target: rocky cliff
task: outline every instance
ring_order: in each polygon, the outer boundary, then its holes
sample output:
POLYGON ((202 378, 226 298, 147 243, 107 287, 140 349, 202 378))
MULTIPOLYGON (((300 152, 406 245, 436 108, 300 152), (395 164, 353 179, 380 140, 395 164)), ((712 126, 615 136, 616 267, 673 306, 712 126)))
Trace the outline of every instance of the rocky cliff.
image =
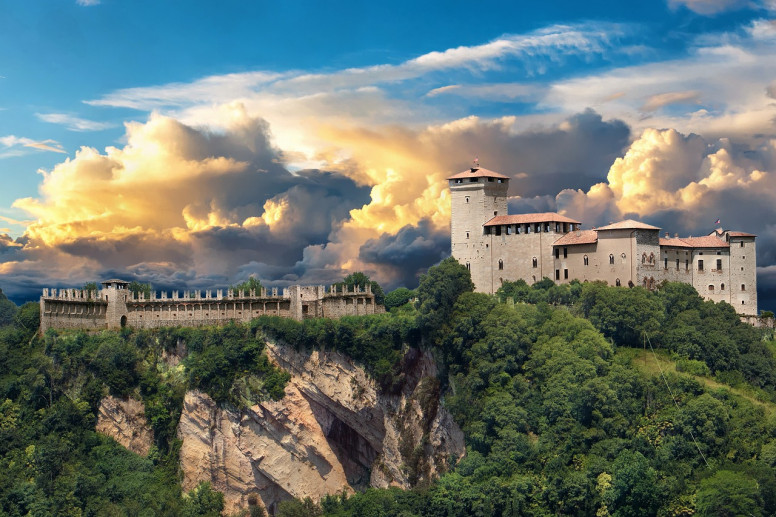
POLYGON ((410 349, 405 359, 405 379, 395 394, 383 394, 363 370, 346 357, 334 352, 300 353, 289 347, 269 344, 269 357, 292 374, 285 397, 277 402, 265 402, 239 412, 220 409, 205 393, 187 392, 178 432, 183 442, 180 455, 184 489, 189 491, 201 481, 210 481, 214 488, 224 493, 228 512, 256 504, 273 511, 280 500, 292 497, 319 499, 324 495, 371 486, 382 487, 392 485, 406 488, 435 476, 447 468, 449 459, 462 457, 464 450, 463 435, 446 411, 439 406, 439 389, 431 356, 410 349))
POLYGON ((115 439, 119 443, 131 451, 144 456, 148 455, 153 442, 153 435, 145 416, 143 402, 130 398, 121 399, 113 396, 107 396, 102 399, 98 412, 96 430, 115 439))

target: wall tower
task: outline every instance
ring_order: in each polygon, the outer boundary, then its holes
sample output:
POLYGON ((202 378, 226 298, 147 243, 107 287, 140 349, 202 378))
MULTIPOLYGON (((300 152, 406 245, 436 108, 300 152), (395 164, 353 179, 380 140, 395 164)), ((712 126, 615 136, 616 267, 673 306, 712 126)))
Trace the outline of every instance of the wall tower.
POLYGON ((454 257, 469 269, 475 286, 481 287, 490 284, 492 266, 491 261, 490 239, 485 239, 483 225, 494 217, 507 214, 507 205, 508 177, 476 165, 468 170, 448 178, 452 204, 451 219, 451 250, 454 257))

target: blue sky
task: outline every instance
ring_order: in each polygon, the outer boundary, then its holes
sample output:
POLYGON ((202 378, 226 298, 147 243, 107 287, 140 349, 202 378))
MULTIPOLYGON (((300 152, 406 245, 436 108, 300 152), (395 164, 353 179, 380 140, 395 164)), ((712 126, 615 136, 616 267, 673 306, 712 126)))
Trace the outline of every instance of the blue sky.
POLYGON ((718 217, 728 227, 757 233, 761 286, 776 286, 776 143, 776 3, 772 0, 674 0, 647 2, 391 2, 242 2, 62 0, 33 2, 3 2, 0 15, 0 181, 0 286, 19 299, 45 285, 77 284, 110 272, 172 286, 225 284, 256 273, 268 283, 332 281, 353 268, 366 270, 388 285, 413 284, 419 272, 450 251, 445 235, 450 212, 442 179, 479 156, 483 165, 513 176, 513 210, 557 209, 584 221, 588 228, 629 214, 681 234, 704 234, 718 217))

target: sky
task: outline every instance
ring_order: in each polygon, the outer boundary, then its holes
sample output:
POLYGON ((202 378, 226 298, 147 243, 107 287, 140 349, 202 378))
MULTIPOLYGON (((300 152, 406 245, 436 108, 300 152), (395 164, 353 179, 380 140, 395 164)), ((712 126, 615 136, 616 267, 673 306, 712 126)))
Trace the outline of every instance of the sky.
POLYGON ((238 1, 0 0, 0 173, 0 288, 15 301, 36 300, 42 287, 75 287, 114 276, 152 283, 156 289, 216 288, 257 276, 266 286, 333 283, 352 271, 364 271, 388 289, 416 286, 420 274, 449 254, 450 201, 445 178, 469 167, 476 156, 483 167, 511 176, 509 212, 555 211, 580 220, 586 228, 634 217, 682 236, 707 234, 717 226, 757 234, 759 308, 776 310, 776 0, 713 0, 481 2, 238 1))

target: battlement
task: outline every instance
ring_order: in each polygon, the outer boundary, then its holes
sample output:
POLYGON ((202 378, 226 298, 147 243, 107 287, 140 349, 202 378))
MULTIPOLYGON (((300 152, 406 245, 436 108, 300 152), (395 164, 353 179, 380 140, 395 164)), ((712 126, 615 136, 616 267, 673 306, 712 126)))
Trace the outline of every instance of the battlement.
POLYGON ((64 328, 97 329, 125 327, 150 328, 166 326, 191 326, 221 324, 231 321, 249 322, 253 318, 265 315, 287 317, 299 320, 316 317, 338 318, 347 315, 364 315, 384 312, 385 308, 377 303, 369 285, 364 288, 340 286, 290 286, 286 288, 263 288, 251 291, 228 289, 154 291, 147 293, 129 291, 127 281, 111 280, 101 283, 105 288, 97 290, 45 288, 41 297, 41 333, 50 328, 64 328))

